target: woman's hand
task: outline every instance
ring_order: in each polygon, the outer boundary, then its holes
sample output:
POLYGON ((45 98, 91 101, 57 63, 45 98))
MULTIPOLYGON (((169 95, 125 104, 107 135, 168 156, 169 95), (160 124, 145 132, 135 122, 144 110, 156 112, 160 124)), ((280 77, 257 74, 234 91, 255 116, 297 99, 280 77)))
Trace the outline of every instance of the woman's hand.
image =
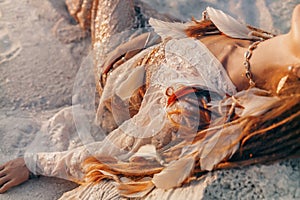
POLYGON ((18 158, 8 162, 3 165, 0 166, 0 194, 5 192, 12 187, 16 186, 28 180, 29 178, 29 171, 25 164, 25 162, 23 158, 18 158))
POLYGON ((147 43, 148 37, 152 34, 150 33, 144 33, 130 40, 129 41, 118 46, 116 49, 109 53, 104 64, 103 65, 104 69, 109 68, 113 65, 117 64, 118 65, 122 64, 124 61, 121 60, 123 59, 120 59, 122 56, 127 59, 131 58, 132 57, 144 48, 146 43, 147 43), (129 52, 135 52, 133 53, 129 53, 131 55, 125 55, 129 52), (119 64, 118 62, 119 60, 119 64))
MULTIPOLYGON (((145 48, 152 39, 156 37, 155 33, 149 32, 148 33, 144 33, 118 46, 116 49, 109 53, 105 61, 102 66, 103 69, 104 67, 104 72, 108 72, 111 67, 116 67, 122 64, 127 60, 131 58, 145 48)), ((150 42, 150 44, 154 45, 153 44, 161 42, 161 38, 158 37, 155 41, 150 42)))

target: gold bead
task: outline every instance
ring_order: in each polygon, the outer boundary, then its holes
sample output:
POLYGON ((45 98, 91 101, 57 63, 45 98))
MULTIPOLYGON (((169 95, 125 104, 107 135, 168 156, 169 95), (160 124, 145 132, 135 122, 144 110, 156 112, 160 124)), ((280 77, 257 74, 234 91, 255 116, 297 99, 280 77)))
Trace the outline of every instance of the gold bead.
POLYGON ((246 51, 244 55, 244 58, 248 60, 250 59, 252 54, 251 51, 246 51))
POLYGON ((245 74, 245 76, 249 79, 253 78, 252 77, 251 73, 249 72, 251 71, 246 71, 245 74))
POLYGON ((243 66, 244 64, 245 69, 248 70, 250 69, 250 63, 248 61, 244 61, 243 66))

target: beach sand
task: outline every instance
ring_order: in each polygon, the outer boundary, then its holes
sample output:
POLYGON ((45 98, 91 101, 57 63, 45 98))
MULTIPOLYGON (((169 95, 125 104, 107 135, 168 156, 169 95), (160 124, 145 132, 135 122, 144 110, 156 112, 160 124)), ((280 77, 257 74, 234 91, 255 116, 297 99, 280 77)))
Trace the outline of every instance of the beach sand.
MULTIPOLYGON (((66 43, 62 41, 66 35, 71 37, 77 30, 74 26, 74 22, 68 14, 63 0, 0 0, 0 146, 0 164, 24 154, 25 149, 32 141, 39 130, 42 122, 46 120, 59 110, 72 104, 72 92, 74 79, 84 57, 88 54, 90 47, 90 38, 86 38, 79 41, 66 43)), ((211 181, 203 190, 203 199, 300 199, 300 159, 293 159, 269 165, 258 165, 238 169, 224 170, 210 173, 211 181)), ((230 1, 222 0, 207 0, 203 1, 197 0, 143 0, 162 12, 168 12, 185 20, 192 16, 199 18, 205 6, 211 6, 222 9, 235 16, 240 20, 266 29, 278 33, 285 33, 288 29, 292 9, 300 0, 255 0, 251 1, 235 0, 230 1)), ((27 182, 0 195, 0 200, 17 200, 26 199, 36 200, 40 199, 47 200, 57 199, 65 192, 77 186, 76 184, 66 181, 54 178, 41 177, 27 182)), ((193 182, 190 187, 201 183, 193 182)), ((176 199, 182 199, 179 195, 176 199)), ((176 198, 172 195, 171 200, 176 198)))

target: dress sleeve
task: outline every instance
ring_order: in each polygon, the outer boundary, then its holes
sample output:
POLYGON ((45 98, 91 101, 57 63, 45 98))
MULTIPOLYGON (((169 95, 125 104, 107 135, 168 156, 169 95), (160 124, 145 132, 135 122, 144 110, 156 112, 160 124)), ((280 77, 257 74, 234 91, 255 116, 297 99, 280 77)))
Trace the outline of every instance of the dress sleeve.
MULTIPOLYGON (((167 121, 165 115, 162 104, 148 105, 145 100, 145 105, 142 106, 140 112, 133 117, 126 121, 120 126, 109 134, 103 141, 96 141, 86 145, 63 151, 45 152, 39 152, 33 153, 27 152, 25 156, 25 160, 29 170, 38 175, 51 176, 62 178, 69 180, 78 182, 83 181, 84 175, 84 171, 81 164, 88 158, 92 156, 97 157, 101 162, 101 158, 111 157, 119 159, 126 159, 130 157, 130 155, 138 150, 140 146, 151 143, 154 137, 159 133, 165 132, 161 130, 165 127, 167 121), (149 112, 150 109, 155 112, 149 112)), ((160 101, 162 95, 155 92, 148 91, 144 98, 150 101, 160 101)))
MULTIPOLYGON (((44 135, 37 138, 25 154, 25 159, 28 169, 37 175, 52 176, 74 181, 81 182, 84 178, 84 172, 82 164, 87 158, 93 156, 99 159, 109 156, 121 160, 126 160, 143 145, 151 143, 153 144, 162 145, 164 138, 169 138, 167 129, 169 123, 166 117, 165 105, 166 99, 165 90, 158 85, 151 85, 147 90, 145 94, 138 113, 131 118, 126 115, 126 111, 128 112, 129 108, 125 106, 121 108, 116 105, 112 104, 112 115, 114 120, 123 118, 117 128, 108 134, 104 139, 94 140, 90 140, 86 138, 94 138, 88 130, 85 132, 74 122, 73 115, 74 108, 68 108, 61 111, 48 121, 42 130, 39 134, 44 135), (120 112, 124 114, 122 118, 120 112)), ((143 66, 132 67, 135 60, 130 60, 118 68, 109 76, 106 87, 100 100, 100 107, 105 104, 107 99, 117 96, 121 101, 126 103, 130 97, 130 90, 134 90, 144 84, 142 80, 138 80, 140 75, 145 73, 143 66)), ((98 128, 98 133, 101 134, 98 128)))

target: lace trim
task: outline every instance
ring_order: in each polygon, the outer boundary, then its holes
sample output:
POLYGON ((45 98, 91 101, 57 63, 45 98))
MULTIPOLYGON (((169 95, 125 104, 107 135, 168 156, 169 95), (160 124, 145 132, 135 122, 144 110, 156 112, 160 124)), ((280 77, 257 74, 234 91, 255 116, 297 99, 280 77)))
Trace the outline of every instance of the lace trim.
POLYGON ((229 94, 231 95, 236 93, 236 89, 228 76, 226 71, 222 65, 206 47, 206 46, 199 41, 189 38, 182 39, 176 40, 175 39, 168 41, 165 46, 165 60, 157 71, 152 78, 151 85, 160 85, 164 87, 164 88, 176 85, 201 85, 206 88, 216 92, 222 95, 229 94))

